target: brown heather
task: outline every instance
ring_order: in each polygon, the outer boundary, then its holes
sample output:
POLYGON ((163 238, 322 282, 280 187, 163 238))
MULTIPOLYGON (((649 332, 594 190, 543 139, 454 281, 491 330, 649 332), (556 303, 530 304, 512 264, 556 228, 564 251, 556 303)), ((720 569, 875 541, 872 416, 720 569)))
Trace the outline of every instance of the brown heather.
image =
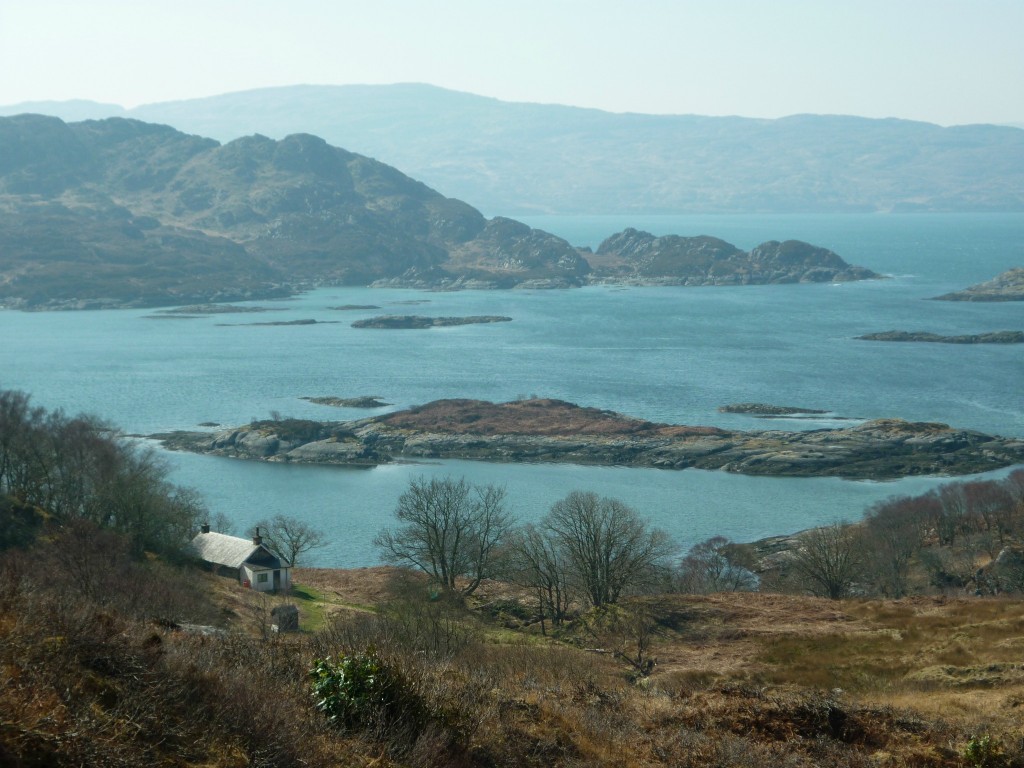
POLYGON ((0 556, 0 765, 11 766, 137 765, 218 768, 249 766, 616 766, 638 768, 649 766, 1022 766, 1024 686, 1024 603, 1000 598, 826 599, 762 593, 636 596, 599 614, 585 612, 556 636, 541 636, 527 597, 505 583, 484 583, 472 604, 429 598, 420 581, 394 569, 299 570, 295 595, 264 598, 206 573, 149 558, 135 559, 117 536, 80 527, 72 535, 56 533, 30 551, 9 551, 0 556), (314 658, 369 649, 399 673, 413 707, 396 720, 346 732, 331 727, 312 705, 306 674, 314 658), (305 620, 316 616, 321 628, 287 636, 266 631, 269 608, 282 599, 297 602, 305 620), (200 635, 180 625, 184 619, 221 626, 222 634, 200 635), (647 677, 626 660, 639 653, 658 662, 647 677))

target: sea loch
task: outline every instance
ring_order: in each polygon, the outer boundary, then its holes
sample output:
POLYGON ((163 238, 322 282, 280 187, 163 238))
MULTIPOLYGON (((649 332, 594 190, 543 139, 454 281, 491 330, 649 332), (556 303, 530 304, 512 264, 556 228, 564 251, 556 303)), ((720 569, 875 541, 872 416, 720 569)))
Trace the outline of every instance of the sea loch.
MULTIPOLYGON (((285 302, 259 302, 280 311, 258 315, 214 315, 188 319, 153 319, 154 310, 42 313, 0 312, 0 386, 30 392, 38 405, 95 413, 136 434, 195 428, 201 421, 232 425, 280 414, 315 419, 351 419, 378 412, 314 405, 301 397, 377 395, 397 409, 451 396, 503 401, 526 395, 553 397, 662 422, 754 429, 812 429, 880 416, 939 422, 1010 436, 1024 436, 1024 349, 1019 345, 888 344, 856 340, 855 336, 894 329, 956 335, 1024 329, 1024 305, 929 301, 1024 263, 1024 215, 850 215, 835 216, 535 217, 526 222, 588 247, 628 225, 660 234, 715 235, 746 249, 768 239, 800 239, 834 250, 849 262, 889 275, 890 279, 837 285, 793 285, 714 288, 589 288, 559 291, 471 291, 446 293, 327 287, 285 302), (351 322, 379 314, 442 316, 497 315, 512 317, 512 322, 414 330, 356 329, 351 322), (720 405, 754 401, 826 410, 821 418, 761 421, 747 415, 718 413, 720 405), (317 319, 309 325, 247 325, 254 322, 317 319), (337 310, 347 304, 381 309, 337 310)), ((943 479, 919 478, 887 483, 744 477, 718 472, 448 462, 363 469, 275 465, 169 453, 175 481, 199 488, 211 508, 231 517, 238 533, 257 519, 279 513, 303 516, 327 532, 331 544, 314 554, 317 565, 362 566, 377 561, 371 543, 411 476, 451 474, 506 485, 515 512, 524 519, 538 518, 559 497, 580 488, 622 498, 687 545, 718 532, 743 541, 860 514, 869 504, 891 495, 921 492, 943 479)))

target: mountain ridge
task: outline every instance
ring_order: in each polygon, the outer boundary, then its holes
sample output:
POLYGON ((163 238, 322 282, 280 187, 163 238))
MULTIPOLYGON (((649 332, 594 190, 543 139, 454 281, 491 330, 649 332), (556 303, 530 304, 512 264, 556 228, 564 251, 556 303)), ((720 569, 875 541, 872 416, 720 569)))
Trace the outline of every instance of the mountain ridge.
POLYGON ((512 102, 408 82, 386 86, 281 86, 136 107, 122 114, 226 141, 256 132, 277 138, 306 131, 362 154, 384 160, 446 194, 473 202, 483 210, 508 216, 544 213, 759 213, 963 211, 1024 211, 1024 130, 1007 126, 977 125, 944 127, 919 121, 835 115, 793 115, 778 119, 618 113, 580 107, 512 102))

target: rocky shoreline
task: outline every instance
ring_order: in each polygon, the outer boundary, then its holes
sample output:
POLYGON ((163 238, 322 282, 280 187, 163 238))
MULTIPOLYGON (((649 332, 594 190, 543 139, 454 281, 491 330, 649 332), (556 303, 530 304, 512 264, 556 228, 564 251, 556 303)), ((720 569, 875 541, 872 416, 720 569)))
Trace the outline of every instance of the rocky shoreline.
POLYGON ((960 475, 997 469, 1024 462, 1024 439, 1003 438, 935 423, 916 423, 895 419, 878 419, 847 428, 804 431, 733 431, 716 428, 658 424, 556 400, 535 399, 501 404, 470 400, 444 400, 403 411, 348 422, 266 421, 216 432, 177 432, 152 436, 169 449, 265 461, 363 466, 430 459, 469 459, 500 462, 543 462, 673 469, 715 469, 744 474, 801 477, 828 476, 855 479, 886 480, 915 475, 960 475))
POLYGON ((950 301, 976 301, 985 302, 1024 301, 1024 268, 1017 267, 1008 270, 989 281, 972 286, 962 290, 935 297, 935 300, 950 301))

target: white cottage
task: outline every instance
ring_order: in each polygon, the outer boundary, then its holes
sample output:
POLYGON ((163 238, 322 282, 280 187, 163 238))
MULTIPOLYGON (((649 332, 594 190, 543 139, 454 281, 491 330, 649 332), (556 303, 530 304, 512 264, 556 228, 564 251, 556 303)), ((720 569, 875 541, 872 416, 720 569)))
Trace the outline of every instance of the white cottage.
POLYGON ((237 578, 242 585, 260 591, 275 591, 288 589, 291 585, 291 565, 264 545, 257 529, 257 534, 250 539, 241 538, 210 531, 208 524, 203 526, 187 548, 190 554, 214 566, 217 573, 237 578))

